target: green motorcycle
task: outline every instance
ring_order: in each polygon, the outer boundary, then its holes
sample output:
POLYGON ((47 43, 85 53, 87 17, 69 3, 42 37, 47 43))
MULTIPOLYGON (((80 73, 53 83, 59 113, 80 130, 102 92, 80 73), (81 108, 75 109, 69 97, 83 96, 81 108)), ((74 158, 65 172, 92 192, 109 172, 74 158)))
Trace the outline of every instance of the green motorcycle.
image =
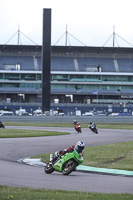
POLYGON ((54 162, 50 161, 49 162, 45 167, 44 172, 45 170, 45 173, 49 174, 53 172, 54 171, 62 172, 64 176, 65 175, 68 175, 73 171, 75 170, 77 166, 83 162, 83 154, 82 152, 78 152, 75 148, 74 151, 70 153, 67 153, 63 155, 62 156, 57 158, 57 160, 53 161, 54 162))

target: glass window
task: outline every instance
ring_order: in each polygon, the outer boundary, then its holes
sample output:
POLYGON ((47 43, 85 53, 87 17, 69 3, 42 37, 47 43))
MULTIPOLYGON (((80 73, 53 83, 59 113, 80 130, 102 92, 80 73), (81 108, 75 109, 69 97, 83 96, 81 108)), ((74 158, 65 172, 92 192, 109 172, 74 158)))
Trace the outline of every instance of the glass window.
POLYGON ((36 80, 41 80, 41 74, 36 74, 36 80))
POLYGON ((12 73, 8 73, 6 74, 5 75, 5 79, 13 80, 17 80, 20 79, 19 74, 13 74, 15 73, 10 74, 12 73))
POLYGON ((103 74, 102 79, 104 81, 110 81, 123 82, 127 82, 128 80, 128 76, 116 76, 118 75, 114 76, 109 75, 111 76, 106 75, 104 76, 103 74))
POLYGON ((100 80, 101 77, 98 75, 86 75, 86 79, 91 80, 100 80))
POLYGON ((3 74, 0 74, 0 79, 3 79, 3 74))
POLYGON ((23 80, 36 80, 35 74, 21 74, 22 81, 23 80))
POLYGON ((70 79, 79 79, 84 78, 84 75, 70 75, 70 79))
POLYGON ((4 87, 19 87, 19 84, 17 83, 6 83, 5 82, 4 87))
POLYGON ((52 75, 52 80, 55 81, 53 80, 62 81, 68 81, 68 75, 64 75, 60 74, 62 75, 58 74, 56 75, 52 75))
POLYGON ((55 84, 57 85, 51 84, 51 88, 62 89, 68 88, 68 85, 64 84, 55 84))
POLYGON ((39 89, 41 86, 41 84, 37 83, 22 83, 21 82, 20 87, 25 88, 32 88, 39 89))

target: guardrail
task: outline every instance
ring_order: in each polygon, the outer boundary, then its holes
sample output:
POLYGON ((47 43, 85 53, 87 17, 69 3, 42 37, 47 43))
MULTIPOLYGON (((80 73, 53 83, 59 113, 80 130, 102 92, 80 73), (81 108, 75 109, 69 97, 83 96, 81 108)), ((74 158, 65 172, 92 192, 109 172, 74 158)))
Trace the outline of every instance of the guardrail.
POLYGON ((133 123, 133 116, 1 116, 0 119, 3 122, 10 122, 27 123, 66 123, 73 123, 74 118, 75 119, 80 123, 90 123, 88 122, 92 121, 96 123, 133 123))

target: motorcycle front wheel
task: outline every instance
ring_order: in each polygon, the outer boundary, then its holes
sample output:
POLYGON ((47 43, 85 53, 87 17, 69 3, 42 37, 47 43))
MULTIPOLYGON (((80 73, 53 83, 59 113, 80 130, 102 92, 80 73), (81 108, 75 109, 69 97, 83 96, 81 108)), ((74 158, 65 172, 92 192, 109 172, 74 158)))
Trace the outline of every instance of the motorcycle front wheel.
POLYGON ((66 162, 63 168, 63 175, 68 175, 73 171, 74 171, 77 165, 73 160, 70 160, 66 162))
POLYGON ((81 129, 81 127, 78 132, 81 133, 82 132, 81 129))
POLYGON ((49 162, 45 167, 44 169, 45 173, 50 174, 55 170, 52 164, 49 162))
POLYGON ((4 128, 6 127, 2 124, 1 123, 0 128, 4 128))
POLYGON ((95 127, 94 131, 97 135, 98 133, 98 131, 95 127))

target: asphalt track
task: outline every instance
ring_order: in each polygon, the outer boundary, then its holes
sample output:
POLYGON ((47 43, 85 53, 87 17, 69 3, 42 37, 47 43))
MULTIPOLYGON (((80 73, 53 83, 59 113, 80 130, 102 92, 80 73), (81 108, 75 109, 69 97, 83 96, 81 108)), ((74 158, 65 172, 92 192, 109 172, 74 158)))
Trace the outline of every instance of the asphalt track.
POLYGON ((55 172, 49 175, 44 173, 44 169, 42 167, 38 167, 26 165, 18 162, 19 159, 36 155, 44 153, 52 152, 57 150, 62 149, 76 143, 79 139, 80 140, 84 141, 87 147, 97 146, 107 144, 112 144, 112 143, 129 141, 133 140, 133 130, 114 130, 100 129, 98 135, 94 134, 87 129, 82 129, 82 133, 77 134, 73 128, 66 128, 38 127, 32 127, 5 127, 8 128, 17 128, 29 129, 50 130, 66 132, 70 132, 72 135, 56 136, 37 137, 29 138, 10 138, 0 139, 0 185, 4 185, 20 187, 41 188, 52 189, 56 189, 78 191, 94 192, 107 193, 129 193, 133 194, 133 177, 118 176, 98 174, 90 173, 74 172, 67 176, 63 176, 61 173, 55 172))

